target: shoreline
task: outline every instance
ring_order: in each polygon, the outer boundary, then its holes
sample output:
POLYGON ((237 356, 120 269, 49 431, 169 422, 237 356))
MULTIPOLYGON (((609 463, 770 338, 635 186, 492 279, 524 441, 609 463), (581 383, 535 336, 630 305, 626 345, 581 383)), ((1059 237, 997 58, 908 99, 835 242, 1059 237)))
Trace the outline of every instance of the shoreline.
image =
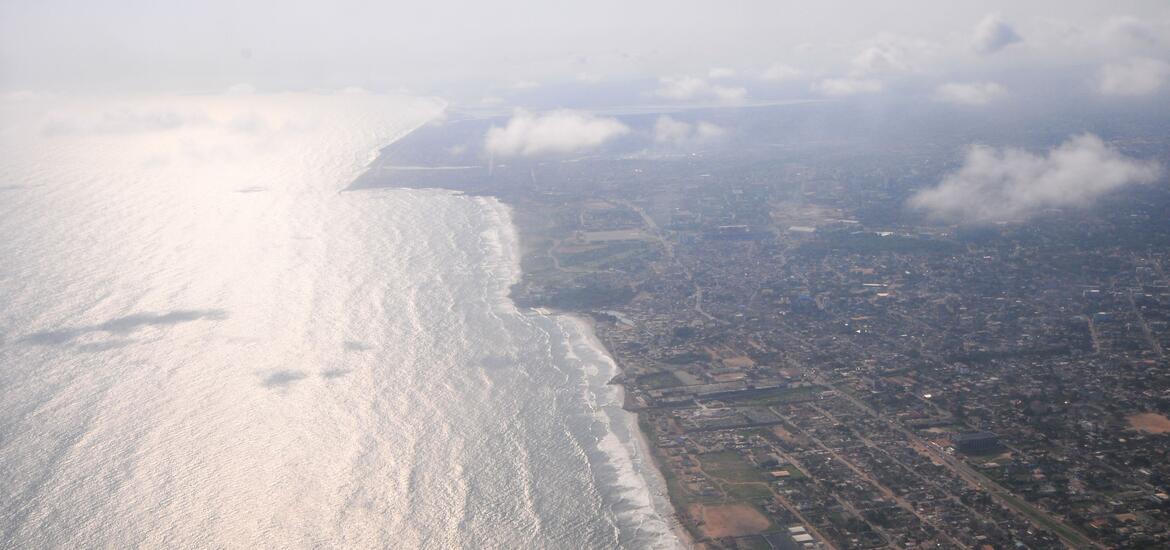
POLYGON ((528 308, 534 310, 538 309, 551 316, 570 318, 584 327, 582 334, 589 344, 606 357, 613 366, 612 373, 605 385, 614 387, 618 394, 631 436, 627 446, 629 450, 633 451, 630 457, 633 462, 643 464, 645 470, 653 479, 646 479, 646 484, 653 507, 661 516, 678 542, 685 548, 695 548, 695 537, 688 531, 679 516, 670 497, 667 483, 646 433, 641 429, 641 413, 628 409, 627 392, 624 384, 619 380, 625 372, 614 356, 596 332, 596 321, 588 315, 576 312, 546 308, 528 308))
MULTIPOLYGON (((625 414, 626 426, 632 436, 622 445, 630 452, 631 463, 644 465, 636 473, 642 478, 651 501, 650 506, 663 520, 671 533, 682 548, 696 548, 696 537, 687 529, 678 512, 671 497, 666 479, 646 433, 641 426, 641 412, 629 409, 628 392, 622 380, 625 370, 596 331, 596 320, 586 312, 568 310, 547 306, 526 307, 518 305, 513 295, 517 282, 508 291, 507 298, 511 305, 523 314, 543 315, 555 319, 564 319, 577 324, 582 328, 581 335, 593 349, 606 358, 613 367, 604 386, 614 388, 618 393, 621 411, 625 414)), ((521 259, 529 250, 524 244, 525 235, 518 225, 512 221, 514 234, 518 237, 521 259)), ((514 206, 497 197, 487 196, 506 209, 510 220, 514 219, 512 213, 514 206)), ((517 273, 523 276, 523 269, 519 268, 517 273)))
POLYGON ((428 127, 432 121, 427 121, 404 133, 380 148, 372 160, 367 164, 365 173, 353 181, 344 191, 378 188, 393 188, 419 190, 429 189, 457 195, 499 206, 504 214, 500 221, 504 222, 516 245, 515 256, 510 258, 515 276, 499 297, 520 313, 544 315, 556 320, 567 320, 580 326, 582 336, 592 348, 612 365, 612 369, 603 386, 616 388, 618 400, 617 406, 623 413, 625 426, 629 433, 628 441, 620 441, 646 490, 650 501, 649 506, 663 521, 667 530, 681 548, 696 548, 697 538, 686 526, 671 494, 661 465, 646 432, 641 428, 642 413, 630 408, 629 395, 623 379, 626 371, 598 333, 596 319, 586 310, 575 310, 523 300, 518 296, 532 277, 539 277, 539 271, 525 270, 526 260, 538 259, 542 249, 533 245, 541 241, 541 233, 526 226, 532 217, 540 218, 541 214, 538 210, 523 207, 515 197, 509 197, 484 189, 464 189, 440 184, 419 185, 401 184, 362 186, 362 178, 379 170, 386 163, 387 149, 428 127))

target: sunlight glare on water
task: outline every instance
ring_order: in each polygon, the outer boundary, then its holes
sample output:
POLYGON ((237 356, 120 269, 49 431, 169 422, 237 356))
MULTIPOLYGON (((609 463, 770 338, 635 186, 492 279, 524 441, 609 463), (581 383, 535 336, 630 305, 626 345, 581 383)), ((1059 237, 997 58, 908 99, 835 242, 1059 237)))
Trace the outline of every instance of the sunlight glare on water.
POLYGON ((285 94, 118 98, 34 97, 4 100, 0 205, 0 444, 0 547, 388 547, 669 547, 677 544, 659 503, 662 489, 637 450, 631 417, 620 409, 620 390, 604 384, 615 370, 582 322, 516 310, 506 292, 518 276, 519 248, 507 207, 493 199, 466 197, 438 190, 343 191, 381 147, 440 114, 444 105, 434 100, 355 94, 285 94))

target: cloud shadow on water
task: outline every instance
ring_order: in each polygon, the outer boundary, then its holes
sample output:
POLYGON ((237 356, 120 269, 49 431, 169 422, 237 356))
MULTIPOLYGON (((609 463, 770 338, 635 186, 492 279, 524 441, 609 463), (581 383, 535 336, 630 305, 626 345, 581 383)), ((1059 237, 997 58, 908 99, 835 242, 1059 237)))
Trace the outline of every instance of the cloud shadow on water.
POLYGON ((344 342, 344 346, 347 351, 366 351, 374 348, 362 342, 353 340, 348 340, 344 342))
POLYGON ((83 344, 76 346, 76 351, 83 353, 98 353, 114 349, 122 348, 139 342, 137 340, 127 339, 119 339, 102 342, 83 344))
POLYGON ((262 385, 271 388, 277 388, 286 387, 302 379, 306 378, 306 374, 300 371, 286 370, 281 370, 273 373, 264 378, 262 385))
POLYGON ((168 326, 203 320, 222 320, 228 317, 227 311, 216 309, 209 310, 175 310, 167 312, 144 312, 111 319, 96 325, 85 325, 32 333, 20 339, 27 344, 45 346, 66 345, 87 334, 101 332, 120 335, 130 334, 144 327, 168 326))

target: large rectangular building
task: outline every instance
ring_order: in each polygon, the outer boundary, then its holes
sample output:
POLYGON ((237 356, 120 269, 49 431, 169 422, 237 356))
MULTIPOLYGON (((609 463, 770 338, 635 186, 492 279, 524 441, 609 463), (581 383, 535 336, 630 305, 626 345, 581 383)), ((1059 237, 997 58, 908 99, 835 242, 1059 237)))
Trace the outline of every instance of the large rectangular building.
POLYGON ((958 451, 966 453, 971 453, 984 452, 994 450, 999 447, 998 436, 991 432, 968 432, 955 435, 952 439, 953 443, 958 451))

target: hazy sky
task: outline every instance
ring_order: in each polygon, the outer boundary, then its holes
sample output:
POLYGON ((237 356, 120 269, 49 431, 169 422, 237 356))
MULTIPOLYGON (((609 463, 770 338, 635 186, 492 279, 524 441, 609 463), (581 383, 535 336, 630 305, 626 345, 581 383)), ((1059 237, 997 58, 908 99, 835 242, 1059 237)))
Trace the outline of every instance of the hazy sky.
MULTIPOLYGON (((444 83, 473 80, 518 87, 577 79, 585 83, 628 78, 674 78, 685 94, 724 98, 739 95, 735 86, 714 87, 719 79, 805 79, 812 94, 833 95, 879 92, 898 76, 938 74, 962 78, 1030 63, 1059 66, 1129 61, 1133 58, 1165 62, 1170 50, 1170 3, 1164 0, 940 2, 936 0, 854 1, 611 1, 570 2, 520 0, 399 2, 207 1, 195 2, 3 0, 0 9, 0 85, 1 89, 210 90, 245 82, 261 89, 342 88, 392 89, 402 86, 424 92, 444 83)), ((980 101, 981 91, 951 90, 948 95, 980 101)))

